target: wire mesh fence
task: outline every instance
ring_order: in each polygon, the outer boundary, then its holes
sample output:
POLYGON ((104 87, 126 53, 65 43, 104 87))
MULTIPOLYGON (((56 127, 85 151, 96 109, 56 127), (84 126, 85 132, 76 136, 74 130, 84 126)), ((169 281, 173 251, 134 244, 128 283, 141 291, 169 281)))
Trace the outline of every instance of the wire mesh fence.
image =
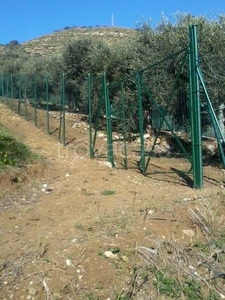
POLYGON ((189 29, 192 48, 188 47, 183 49, 131 74, 127 74, 122 78, 114 82, 110 82, 106 74, 98 75, 75 79, 66 78, 64 74, 58 76, 39 74, 0 74, 0 101, 6 103, 12 110, 38 126, 44 126, 48 134, 57 132, 59 141, 65 146, 69 141, 66 137, 67 112, 84 114, 89 126, 89 154, 90 158, 107 159, 112 167, 125 168, 135 168, 145 175, 163 175, 173 172, 191 177, 198 177, 197 187, 201 188, 202 173, 195 175, 195 171, 202 168, 202 157, 207 160, 209 156, 209 144, 204 149, 204 139, 215 139, 213 148, 217 141, 222 157, 224 158, 221 139, 224 139, 224 105, 214 111, 211 104, 197 60, 195 28, 189 29), (45 114, 45 120, 39 118, 40 111, 45 114), (54 111, 56 122, 49 117, 54 111), (193 174, 192 169, 194 164, 193 174))
POLYGON ((58 127, 59 135, 58 139, 62 141, 65 145, 65 111, 68 105, 65 92, 65 78, 63 73, 57 80, 50 78, 46 75, 40 75, 34 74, 30 75, 18 74, 17 75, 11 74, 2 74, 0 77, 0 93, 1 101, 8 105, 12 110, 25 118, 26 120, 34 122, 35 126, 43 126, 43 120, 39 120, 39 112, 44 109, 46 117, 44 124, 48 134, 49 134, 56 129, 51 127, 50 116, 52 111, 58 112, 59 128, 58 127))

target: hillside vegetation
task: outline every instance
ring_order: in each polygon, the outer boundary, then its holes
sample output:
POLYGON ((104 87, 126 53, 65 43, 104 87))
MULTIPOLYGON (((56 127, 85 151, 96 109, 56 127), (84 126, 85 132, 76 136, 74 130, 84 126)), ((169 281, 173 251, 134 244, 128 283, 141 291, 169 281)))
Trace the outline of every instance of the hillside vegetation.
MULTIPOLYGON (((38 94, 42 98, 45 88, 41 78, 48 73, 49 89, 53 95, 60 94, 61 73, 65 73, 66 83, 66 98, 73 98, 72 110, 78 109, 85 114, 87 107, 87 74, 91 73, 92 77, 99 78, 105 71, 107 83, 111 83, 126 77, 130 83, 125 92, 128 92, 130 101, 135 101, 137 90, 134 75, 136 70, 153 64, 189 46, 189 25, 197 24, 198 39, 201 67, 206 85, 212 101, 216 109, 225 101, 225 78, 224 74, 225 64, 225 15, 220 15, 216 20, 209 20, 204 17, 193 17, 187 14, 177 14, 176 22, 172 23, 164 17, 154 29, 149 22, 145 22, 136 29, 117 28, 113 27, 107 28, 70 28, 66 30, 57 31, 51 34, 27 42, 20 45, 13 41, 4 47, 0 47, 0 74, 13 74, 14 82, 18 82, 17 75, 26 73, 26 94, 32 98, 31 92, 33 88, 33 75, 38 74, 37 86, 38 94)), ((147 88, 157 95, 159 104, 165 103, 168 92, 177 74, 181 58, 177 56, 160 65, 156 71, 148 73, 146 78, 152 78, 146 82, 147 88), (157 86, 161 86, 160 91, 157 86)), ((178 79, 176 90, 177 100, 180 94, 184 95, 188 93, 188 69, 186 65, 178 79)), ((144 109, 148 111, 151 109, 147 96, 143 95, 147 99, 143 103, 144 109)), ((119 92, 112 92, 112 97, 119 96, 119 92)), ((173 102, 176 107, 184 104, 173 102)), ((99 81, 93 89, 99 89, 99 81)), ((18 91, 18 87, 13 88, 18 91)))
POLYGON ((66 45, 77 40, 81 38, 93 38, 97 41, 104 40, 107 44, 112 45, 117 42, 122 40, 128 39, 136 34, 135 30, 131 29, 113 27, 109 28, 75 28, 63 30, 61 31, 57 31, 51 34, 42 36, 30 41, 24 43, 20 45, 20 51, 34 56, 49 56, 57 52, 59 53, 63 51, 66 45))

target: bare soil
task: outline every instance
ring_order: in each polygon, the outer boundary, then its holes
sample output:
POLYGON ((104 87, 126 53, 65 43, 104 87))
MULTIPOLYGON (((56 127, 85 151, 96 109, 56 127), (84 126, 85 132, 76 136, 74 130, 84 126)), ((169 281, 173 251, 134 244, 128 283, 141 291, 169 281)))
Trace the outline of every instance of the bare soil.
MULTIPOLYGON (((183 161, 165 157, 155 158, 149 167, 148 176, 142 176, 136 167, 138 156, 131 157, 130 167, 127 171, 121 168, 122 164, 118 164, 118 168, 110 168, 101 162, 107 160, 102 158, 90 160, 88 149, 89 138, 87 127, 81 116, 74 114, 67 114, 67 146, 63 147, 57 140, 59 119, 56 111, 50 114, 50 129, 51 135, 47 135, 45 121, 46 116, 44 111, 38 111, 38 128, 0 103, 0 122, 18 139, 30 147, 30 149, 41 157, 31 164, 16 168, 7 168, 0 173, 1 190, 0 195, 0 299, 118 299, 122 293, 131 289, 134 271, 139 259, 135 251, 138 246, 153 247, 159 242, 172 240, 181 245, 190 245, 193 239, 184 234, 182 230, 194 230, 197 239, 199 234, 193 226, 188 213, 188 207, 195 207, 199 198, 204 197, 211 200, 220 212, 224 212, 223 172, 213 165, 204 167, 204 190, 193 190, 185 178, 174 172, 164 173, 176 164, 183 168, 183 161), (109 250, 115 254, 115 258, 108 258, 103 254, 109 250)), ((151 282, 148 286, 146 299, 162 299, 151 282)), ((139 297, 133 295, 133 299, 143 299, 139 297)))

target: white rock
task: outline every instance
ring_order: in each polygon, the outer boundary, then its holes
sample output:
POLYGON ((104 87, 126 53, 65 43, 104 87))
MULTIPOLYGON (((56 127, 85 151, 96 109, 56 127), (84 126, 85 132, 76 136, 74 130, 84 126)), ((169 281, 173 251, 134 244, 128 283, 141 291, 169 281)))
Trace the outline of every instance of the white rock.
POLYGON ((150 134, 149 133, 145 133, 147 134, 144 134, 144 139, 149 139, 150 138, 150 134))
POLYGON ((129 258, 128 257, 124 255, 124 256, 121 257, 124 262, 129 262, 129 258))
POLYGON ((141 143, 141 141, 139 137, 136 141, 137 143, 141 143))
POLYGON ((195 234, 193 230, 189 229, 190 230, 182 230, 183 233, 189 237, 192 238, 196 235, 195 234))
POLYGON ((67 259, 66 262, 67 266, 71 266, 72 265, 72 261, 69 259, 67 259))
POLYGON ((99 164, 105 166, 112 168, 112 164, 109 162, 103 161, 99 161, 99 164))
POLYGON ((70 175, 68 172, 65 176, 65 177, 69 177, 70 175))
POLYGON ((211 144, 207 146, 208 150, 213 153, 215 152, 215 146, 211 144))
POLYGON ((187 201, 191 201, 191 198, 185 198, 182 200, 186 202, 187 201))
POLYGON ((110 251, 105 251, 104 255, 109 258, 117 258, 117 254, 115 254, 110 251))

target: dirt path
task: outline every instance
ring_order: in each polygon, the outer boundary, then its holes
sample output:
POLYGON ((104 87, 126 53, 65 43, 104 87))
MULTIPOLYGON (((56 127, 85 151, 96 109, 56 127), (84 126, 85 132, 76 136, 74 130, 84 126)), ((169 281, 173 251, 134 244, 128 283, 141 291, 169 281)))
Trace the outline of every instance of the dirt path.
MULTIPOLYGON (((194 205, 197 198, 203 196, 217 199, 221 192, 221 171, 212 167, 205 168, 205 188, 201 191, 194 191, 189 187, 178 177, 170 181, 168 175, 157 179, 143 176, 136 170, 121 170, 109 168, 96 160, 91 160, 87 157, 80 157, 75 155, 76 140, 66 151, 56 140, 9 110, 1 103, 0 108, 0 121, 17 138, 25 143, 35 152, 43 156, 38 162, 20 170, 9 170, 1 176, 0 231, 1 248, 0 257, 0 299, 91 299, 90 293, 101 299, 113 299, 129 286, 134 261, 134 257, 130 254, 137 245, 152 246, 156 240, 174 238, 184 243, 191 241, 182 234, 182 229, 190 229, 190 223, 187 213, 187 205, 194 205), (117 258, 106 258, 101 254, 110 249, 119 252, 117 258)), ((88 143, 88 136, 87 131, 78 130, 83 139, 82 144, 85 150, 88 143)))

